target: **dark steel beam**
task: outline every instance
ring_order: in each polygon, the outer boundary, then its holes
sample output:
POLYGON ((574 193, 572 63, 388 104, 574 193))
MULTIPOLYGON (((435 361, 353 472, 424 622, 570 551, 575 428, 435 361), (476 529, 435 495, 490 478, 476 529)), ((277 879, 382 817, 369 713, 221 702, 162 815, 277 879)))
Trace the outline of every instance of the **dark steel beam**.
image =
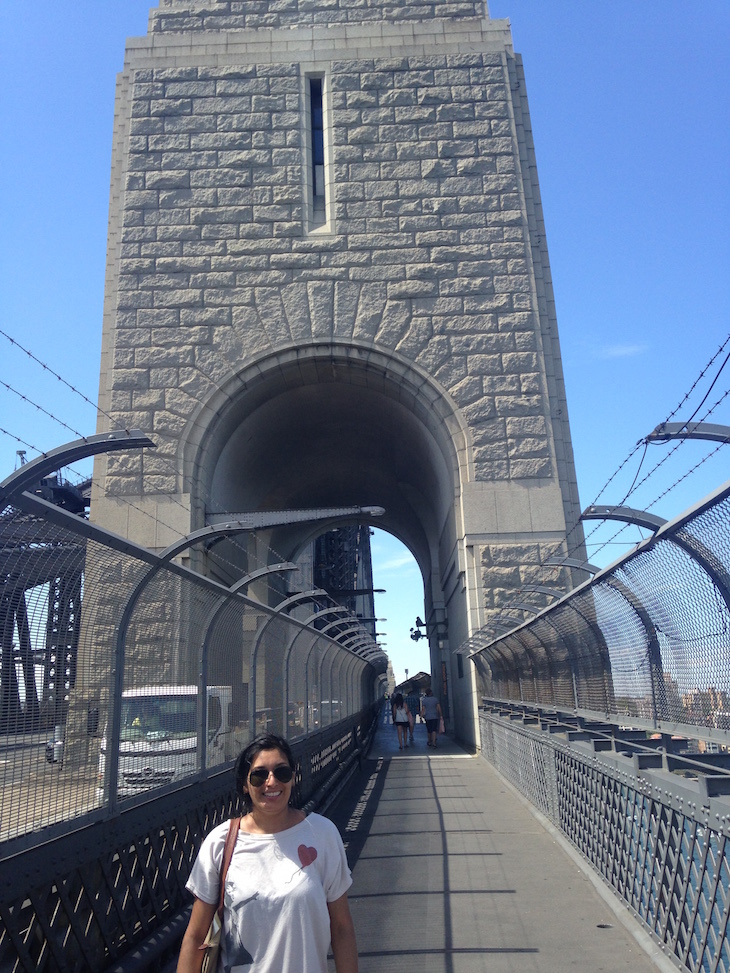
POLYGON ((581 515, 580 520, 615 520, 639 526, 655 532, 666 523, 666 519, 657 516, 644 511, 637 510, 633 508, 621 506, 614 506, 594 505, 587 508, 581 515))
POLYGON ((695 423, 660 423, 646 438, 646 443, 663 443, 675 439, 694 439, 715 441, 723 443, 730 443, 730 426, 724 425, 699 422, 695 423))
POLYGON ((0 483, 0 509, 11 503, 14 496, 22 492, 45 476, 81 459, 101 453, 148 447, 154 448, 156 444, 139 430, 119 430, 73 441, 56 448, 26 463, 0 483))

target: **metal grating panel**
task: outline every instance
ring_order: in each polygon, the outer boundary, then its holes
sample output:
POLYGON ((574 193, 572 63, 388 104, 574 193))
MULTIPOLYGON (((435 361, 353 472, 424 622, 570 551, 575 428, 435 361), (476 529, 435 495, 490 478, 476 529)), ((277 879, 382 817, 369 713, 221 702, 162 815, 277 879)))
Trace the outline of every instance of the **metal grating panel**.
POLYGON ((489 698, 567 708, 626 723, 682 732, 698 740, 730 747, 730 654, 727 650, 730 627, 730 486, 726 485, 702 505, 664 527, 613 566, 542 611, 538 616, 496 639, 489 624, 459 648, 471 652, 482 694, 489 698))
POLYGON ((730 939, 728 925, 730 902, 730 802, 725 798, 700 798, 696 783, 658 771, 656 782, 649 773, 638 777, 629 758, 612 753, 610 759, 585 753, 541 729, 523 725, 491 713, 480 714, 482 752, 515 787, 557 826, 635 915, 680 970, 730 973, 730 939), (555 773, 556 787, 551 787, 550 774, 555 773))
MULTIPOLYGON (((14 852, 11 846, 0 867, 0 970, 16 973, 42 970, 51 973, 100 973, 184 911, 190 899, 184 888, 204 834, 239 811, 238 800, 232 790, 231 770, 205 782, 193 782, 162 798, 153 799, 86 828, 72 822, 49 846, 14 852)), ((375 725, 377 707, 370 707, 360 714, 293 744, 298 765, 294 798, 300 805, 315 804, 328 787, 341 779, 344 768, 355 759, 375 725)), ((176 954, 185 924, 169 942, 169 958, 176 954)), ((138 969, 150 969, 154 966, 140 963, 138 969)))

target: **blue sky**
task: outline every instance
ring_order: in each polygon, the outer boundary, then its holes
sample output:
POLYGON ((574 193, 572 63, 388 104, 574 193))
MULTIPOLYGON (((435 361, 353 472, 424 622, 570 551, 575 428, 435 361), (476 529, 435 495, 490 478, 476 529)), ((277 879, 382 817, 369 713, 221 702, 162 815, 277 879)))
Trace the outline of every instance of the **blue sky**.
MULTIPOLYGON (((730 4, 725 0, 611 0, 490 0, 490 15, 511 19, 515 49, 523 55, 556 302, 581 505, 620 502, 637 475, 643 450, 639 449, 602 494, 601 489, 645 435, 674 411, 730 334, 730 194, 728 174, 730 151, 730 4)), ((3 296, 0 328, 62 377, 62 381, 0 337, 0 382, 0 405, 0 445, 0 480, 15 467, 17 449, 26 449, 28 456, 95 429, 95 409, 63 384, 68 382, 94 403, 97 396, 115 77, 123 62, 125 37, 145 33, 149 3, 138 0, 5 0, 0 35, 0 284, 3 296), (61 419, 68 430, 19 397, 17 391, 61 419)), ((670 519, 729 479, 727 448, 698 443, 686 443, 671 456, 666 446, 649 446, 637 480, 666 460, 627 502, 670 519)), ((398 676, 429 667, 426 650, 407 635, 423 606, 419 572, 400 546, 375 534, 376 585, 388 589, 375 608, 398 676)), ((730 387, 730 363, 707 394, 729 350, 727 346, 673 418, 688 420, 707 393, 699 417, 719 401, 706 420, 730 425, 730 408, 722 396, 730 387)), ((590 559, 606 565, 640 537, 630 528, 606 546, 617 526, 596 531, 588 524, 590 559)))

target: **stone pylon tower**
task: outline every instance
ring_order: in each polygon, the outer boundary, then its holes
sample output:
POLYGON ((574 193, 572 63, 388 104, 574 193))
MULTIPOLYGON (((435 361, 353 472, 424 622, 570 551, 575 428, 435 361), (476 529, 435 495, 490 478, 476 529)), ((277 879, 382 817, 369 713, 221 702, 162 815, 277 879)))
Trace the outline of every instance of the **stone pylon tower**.
MULTIPOLYGON (((113 422, 146 430, 158 445, 153 453, 98 458, 92 517, 110 528, 160 547, 220 513, 359 503, 382 505, 387 512, 379 523, 410 546, 422 570, 434 689, 449 707, 458 735, 474 739, 474 674, 454 649, 527 582, 541 580, 539 564, 565 547, 579 512, 549 269, 522 68, 505 21, 491 19, 480 0, 163 0, 151 13, 148 36, 130 41, 117 92, 101 383, 102 429, 113 422)), ((299 526, 266 534, 274 559, 297 557, 316 529, 299 526)))

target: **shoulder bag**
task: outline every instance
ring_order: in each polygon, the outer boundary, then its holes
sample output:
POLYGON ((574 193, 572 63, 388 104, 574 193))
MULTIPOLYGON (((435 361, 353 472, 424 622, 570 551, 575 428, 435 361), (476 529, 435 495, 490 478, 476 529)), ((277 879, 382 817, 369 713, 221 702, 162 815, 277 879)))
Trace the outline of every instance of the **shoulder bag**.
POLYGON ((201 969, 201 973, 215 973, 217 966, 223 923, 224 901, 224 887, 225 879, 232 856, 236 841, 241 819, 240 817, 231 819, 225 844, 220 879, 219 903, 210 925, 206 938, 200 948, 205 951, 201 969))

